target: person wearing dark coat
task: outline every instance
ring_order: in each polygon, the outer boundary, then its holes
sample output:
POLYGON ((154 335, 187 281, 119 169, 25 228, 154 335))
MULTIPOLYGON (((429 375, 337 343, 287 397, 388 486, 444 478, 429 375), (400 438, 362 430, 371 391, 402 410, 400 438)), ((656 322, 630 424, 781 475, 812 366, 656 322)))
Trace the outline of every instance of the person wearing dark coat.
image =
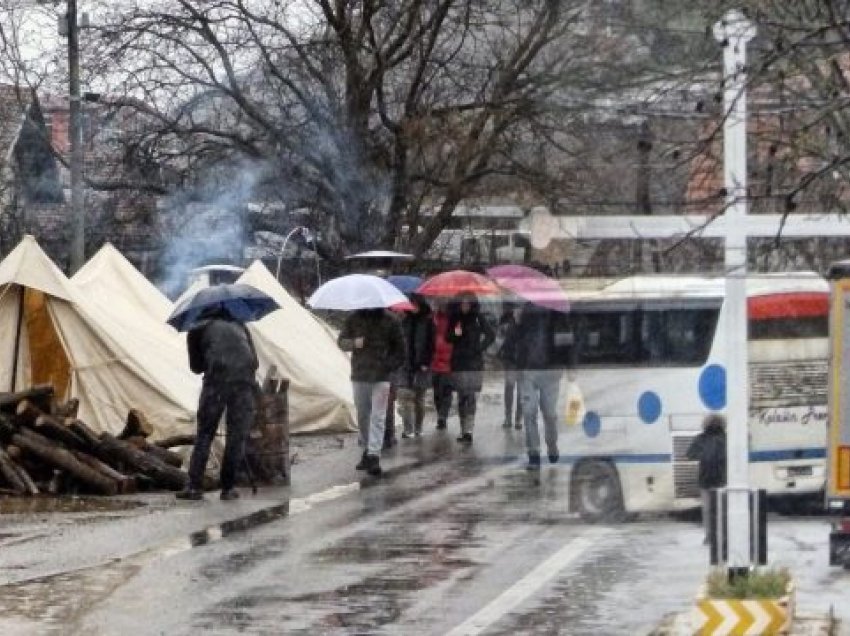
POLYGON ((703 525, 705 533, 704 543, 709 542, 709 514, 712 490, 726 485, 727 473, 725 423, 724 416, 717 414, 709 414, 703 422, 703 431, 694 438, 687 450, 687 458, 699 462, 698 473, 698 484, 701 492, 703 525))
POLYGON ((503 428, 510 428, 512 419, 517 430, 522 429, 522 408, 520 396, 520 378, 521 372, 517 367, 518 322, 516 317, 517 309, 512 306, 506 306, 499 321, 499 328, 502 333, 502 343, 497 354, 502 363, 504 374, 504 387, 503 398, 505 414, 503 428), (514 397, 516 393, 516 409, 514 415, 514 397))
POLYGON ((544 423, 544 433, 549 462, 554 464, 559 461, 557 408, 561 381, 564 371, 555 356, 554 332, 552 322, 553 311, 530 304, 523 306, 517 329, 517 368, 521 370, 521 394, 529 470, 540 470, 540 439, 538 427, 538 409, 542 415, 544 423))
POLYGON ((178 498, 198 500, 203 498, 203 479, 210 451, 222 414, 226 414, 226 439, 220 474, 222 500, 237 499, 239 494, 234 487, 239 460, 244 457, 244 442, 255 418, 258 387, 255 376, 258 366, 258 360, 250 334, 244 325, 233 320, 227 312, 214 310, 202 315, 197 326, 188 331, 187 340, 190 368, 195 373, 204 374, 197 415, 197 434, 189 465, 189 481, 187 489, 177 494, 178 498))
POLYGON ((357 470, 365 470, 372 475, 380 475, 382 471, 380 466, 379 457, 383 445, 387 405, 392 374, 404 363, 405 349, 399 321, 383 309, 364 309, 353 312, 346 320, 338 338, 338 344, 342 350, 351 352, 351 377, 360 435, 360 443, 364 450, 360 461, 357 465, 357 470))
POLYGON ((458 407, 461 431, 458 441, 468 443, 473 441, 472 434, 476 409, 476 395, 482 389, 484 364, 483 353, 495 339, 495 331, 481 313, 476 297, 471 294, 461 294, 456 297, 449 318, 446 338, 452 345, 451 368, 452 385, 458 393, 458 407))
POLYGON ((452 345, 447 339, 449 316, 444 304, 440 301, 431 315, 434 329, 434 343, 430 368, 432 379, 434 405, 437 413, 436 430, 445 430, 452 402, 454 389, 451 382, 451 367, 452 345))
POLYGON ((410 300, 415 309, 407 313, 401 323, 406 347, 405 361, 400 370, 397 392, 399 407, 403 423, 402 438, 418 437, 421 435, 424 418, 424 402, 426 390, 431 383, 430 367, 434 349, 434 326, 429 305, 421 296, 412 293, 410 300))

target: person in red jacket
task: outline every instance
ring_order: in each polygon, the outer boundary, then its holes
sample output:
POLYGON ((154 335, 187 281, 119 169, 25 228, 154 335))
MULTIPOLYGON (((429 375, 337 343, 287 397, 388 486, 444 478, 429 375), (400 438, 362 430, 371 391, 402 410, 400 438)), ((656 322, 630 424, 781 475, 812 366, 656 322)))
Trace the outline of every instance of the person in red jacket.
POLYGON ((453 346, 446 338, 448 327, 449 317, 444 306, 438 305, 432 315, 434 326, 434 350, 431 360, 432 382, 434 403, 437 413, 437 430, 443 430, 447 428, 447 420, 453 397, 453 389, 451 381, 451 361, 453 346))

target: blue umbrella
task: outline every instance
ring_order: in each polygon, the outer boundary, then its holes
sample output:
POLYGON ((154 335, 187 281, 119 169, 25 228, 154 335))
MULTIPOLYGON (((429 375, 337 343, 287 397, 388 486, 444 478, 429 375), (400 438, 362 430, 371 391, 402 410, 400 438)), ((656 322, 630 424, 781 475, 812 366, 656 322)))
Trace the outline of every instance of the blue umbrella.
POLYGON ((187 331, 198 325, 199 321, 214 313, 226 312, 233 320, 243 323, 258 320, 280 307, 275 300, 263 292, 247 284, 221 284, 202 289, 192 296, 180 302, 166 321, 179 331, 187 331))
POLYGON ((409 275, 391 275, 386 280, 396 287, 401 292, 408 295, 414 292, 422 283, 422 278, 417 276, 409 275))

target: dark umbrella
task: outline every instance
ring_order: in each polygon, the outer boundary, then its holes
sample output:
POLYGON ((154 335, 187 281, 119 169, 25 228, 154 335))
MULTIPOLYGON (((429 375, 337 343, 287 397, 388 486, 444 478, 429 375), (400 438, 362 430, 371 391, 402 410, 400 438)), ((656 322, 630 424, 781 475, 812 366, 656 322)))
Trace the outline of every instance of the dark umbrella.
POLYGON ((222 312, 228 314, 233 320, 244 323, 258 320, 280 307, 275 300, 263 292, 249 285, 248 284, 222 284, 204 288, 192 296, 178 303, 166 322, 180 331, 187 331, 195 327, 202 314, 208 315, 212 313, 222 312))
POLYGON ((401 292, 408 295, 414 292, 422 284, 422 278, 414 275, 391 275, 386 280, 395 286, 401 292))

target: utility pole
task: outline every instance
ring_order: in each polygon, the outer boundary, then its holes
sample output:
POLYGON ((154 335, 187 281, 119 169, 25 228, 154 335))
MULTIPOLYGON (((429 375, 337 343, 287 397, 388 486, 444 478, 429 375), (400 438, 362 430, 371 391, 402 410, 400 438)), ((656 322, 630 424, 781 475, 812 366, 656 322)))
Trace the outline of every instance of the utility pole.
POLYGON ((723 45, 724 147, 725 219, 726 233, 725 246, 726 298, 728 323, 726 327, 727 459, 728 542, 727 566, 730 577, 747 574, 752 563, 750 555, 749 470, 749 437, 748 330, 746 284, 747 264, 747 221, 746 66, 746 45, 755 35, 755 27, 742 13, 732 10, 714 26, 714 37, 723 45))
POLYGON ((67 0, 67 11, 66 15, 68 47, 70 119, 69 124, 70 159, 71 209, 70 226, 71 230, 69 274, 73 275, 85 263, 85 215, 82 186, 83 154, 81 110, 78 25, 77 16, 77 0, 67 0))

